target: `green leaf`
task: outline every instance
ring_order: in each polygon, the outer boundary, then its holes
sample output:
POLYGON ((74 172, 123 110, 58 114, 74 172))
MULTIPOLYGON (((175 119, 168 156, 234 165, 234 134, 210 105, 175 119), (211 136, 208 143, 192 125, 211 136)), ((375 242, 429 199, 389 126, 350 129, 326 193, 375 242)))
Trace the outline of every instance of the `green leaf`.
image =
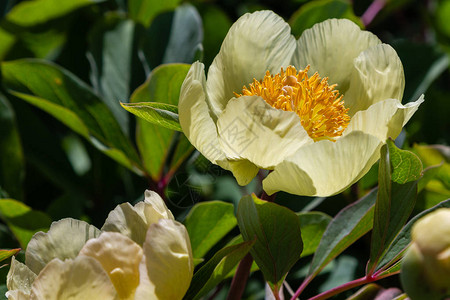
POLYGON ((203 30, 201 17, 193 5, 184 4, 176 8, 171 28, 170 36, 163 60, 163 64, 170 63, 192 63, 197 56, 198 58, 198 52, 201 52, 203 48, 201 44, 203 39, 203 30))
POLYGON ((226 247, 217 252, 211 259, 194 274, 190 287, 183 299, 187 300, 194 299, 199 299, 221 282, 234 268, 239 262, 249 251, 255 242, 256 241, 248 241, 235 245, 226 247))
POLYGON ((351 1, 347 0, 319 0, 315 1, 311 1, 304 5, 292 15, 289 21, 293 35, 299 37, 304 30, 310 28, 315 24, 331 18, 346 18, 351 20, 356 23, 361 27, 363 26, 359 18, 354 15, 351 1))
POLYGON ((256 238, 255 244, 250 252, 255 261, 263 273, 265 278, 272 286, 273 290, 278 290, 287 273, 300 257, 303 247, 299 218, 296 214, 287 208, 276 204, 258 199, 255 195, 243 197, 240 201, 237 214, 238 224, 242 235, 245 241, 251 241, 256 238))
POLYGON ((14 6, 5 18, 7 21, 19 26, 26 27, 44 23, 53 19, 61 17, 82 7, 105 1, 103 0, 72 0, 68 1, 52 0, 35 0, 33 1, 24 1, 14 6))
POLYGON ((16 125, 14 112, 7 99, 0 92, 0 187, 8 192, 9 196, 21 200, 23 197, 23 189, 22 185, 24 177, 24 156, 18 130, 16 125))
POLYGON ((15 248, 17 249, 12 249, 8 250, 4 249, 0 249, 0 262, 14 255, 20 251, 21 249, 19 248, 15 248))
POLYGON ((128 0, 128 6, 129 12, 131 19, 142 24, 146 27, 148 27, 153 19, 159 14, 165 11, 169 11, 175 9, 181 0, 167 0, 163 1, 157 0, 128 0))
POLYGON ((162 176, 164 166, 167 162, 168 172, 172 173, 183 163, 193 150, 192 146, 184 135, 173 131, 172 129, 182 131, 178 121, 178 108, 177 108, 181 85, 190 67, 189 65, 181 64, 169 64, 163 65, 153 70, 146 82, 137 89, 132 95, 130 101, 132 103, 125 105, 129 108, 137 111, 150 118, 156 118, 154 122, 148 122, 147 119, 137 118, 137 143, 145 168, 156 181, 162 176), (155 124, 161 124, 161 122, 165 124, 171 124, 171 129, 164 128, 155 124), (169 163, 168 161, 170 152, 173 153, 169 163), (171 146, 175 148, 171 152, 171 146), (146 108, 140 109, 142 105, 146 108), (143 102, 145 101, 155 101, 153 102, 143 102))
POLYGON ((315 252, 319 244, 323 234, 332 218, 324 213, 318 212, 302 212, 297 214, 300 221, 302 239, 304 244, 303 247, 302 257, 312 254, 315 252))
POLYGON ((96 92, 100 95, 114 115, 119 124, 121 125, 122 131, 127 132, 129 127, 129 114, 123 110, 119 102, 129 98, 130 94, 130 85, 132 74, 131 74, 135 25, 133 21, 121 18, 116 15, 111 15, 97 23, 89 36, 89 48, 88 57, 90 57, 91 71, 90 75, 93 86, 96 87, 96 92))
POLYGON ((220 201, 212 201, 208 202, 202 202, 195 205, 188 214, 184 223, 188 231, 190 238, 194 258, 201 258, 219 241, 232 229, 236 226, 237 222, 234 213, 234 207, 232 204, 220 201))
POLYGON ((126 137, 111 113, 106 106, 92 91, 88 86, 68 71, 54 64, 40 60, 28 59, 14 61, 2 62, 2 70, 3 80, 10 93, 42 109, 59 120, 67 126, 87 139, 100 150, 118 162, 140 174, 140 160, 130 141, 126 137))
POLYGON ((450 152, 450 147, 442 145, 414 145, 412 150, 417 154, 423 163, 425 167, 437 167, 435 175, 433 179, 439 180, 446 188, 450 190, 450 158, 446 157, 444 154, 450 152))
POLYGON ((0 217, 8 226, 19 242, 22 249, 25 249, 32 236, 38 231, 48 230, 52 220, 45 214, 41 212, 32 210, 31 208, 20 202, 12 199, 0 199, 0 217))
POLYGON ((376 199, 377 189, 374 189, 366 196, 342 209, 333 219, 329 224, 322 238, 314 256, 307 277, 305 281, 309 282, 331 261, 357 240, 371 229, 373 224, 373 212, 376 199))
POLYGON ((154 102, 139 102, 135 103, 120 103, 124 109, 149 122, 169 129, 178 131, 182 131, 181 127, 179 123, 178 114, 178 107, 174 105, 164 103, 154 102))
POLYGON ((402 229, 391 244, 388 250, 387 250, 377 266, 376 270, 387 268, 385 267, 390 266, 400 259, 403 253, 405 252, 411 241, 411 233, 412 227, 417 220, 439 208, 450 208, 450 199, 448 199, 431 208, 424 211, 418 214, 411 219, 402 229))
POLYGON ((419 158, 411 152, 398 149, 392 140, 388 139, 387 144, 382 147, 379 170, 379 184, 374 216, 374 220, 371 244, 370 260, 367 266, 368 274, 373 274, 380 258, 384 255, 389 246, 408 219, 414 207, 417 195, 417 181, 420 177, 422 172, 422 166, 419 158))

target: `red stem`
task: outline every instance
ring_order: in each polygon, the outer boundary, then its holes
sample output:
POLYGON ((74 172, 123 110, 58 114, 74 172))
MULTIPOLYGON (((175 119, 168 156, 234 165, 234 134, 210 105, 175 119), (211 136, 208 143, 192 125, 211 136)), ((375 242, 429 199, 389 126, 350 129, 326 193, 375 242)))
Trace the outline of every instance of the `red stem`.
POLYGON ((373 20, 379 12, 385 5, 386 4, 386 0, 374 0, 372 3, 364 13, 361 17, 361 20, 365 27, 366 26, 367 27, 373 20))
POLYGON ((232 300, 241 299, 246 285, 246 283, 250 273, 250 269, 253 262, 252 256, 248 253, 241 261, 239 264, 234 277, 233 277, 229 292, 226 300, 232 300))

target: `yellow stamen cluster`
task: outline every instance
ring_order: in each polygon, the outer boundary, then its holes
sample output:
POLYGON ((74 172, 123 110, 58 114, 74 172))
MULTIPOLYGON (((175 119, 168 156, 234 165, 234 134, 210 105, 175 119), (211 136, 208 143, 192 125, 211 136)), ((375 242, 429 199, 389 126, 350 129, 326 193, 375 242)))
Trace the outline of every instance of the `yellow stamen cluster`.
POLYGON ((285 71, 281 67, 281 72, 272 76, 268 70, 265 76, 261 81, 254 80, 248 87, 244 86, 241 94, 235 93, 236 97, 257 95, 262 97, 272 107, 286 111, 293 111, 299 116, 302 125, 309 135, 315 141, 326 139, 334 141, 336 137, 341 136, 343 132, 348 125, 350 118, 347 113, 349 109, 344 107, 343 96, 339 96, 339 91, 335 89, 337 85, 328 85, 327 78, 321 78, 317 72, 312 76, 308 78, 309 65, 303 70, 297 71, 295 67, 289 66, 285 71))

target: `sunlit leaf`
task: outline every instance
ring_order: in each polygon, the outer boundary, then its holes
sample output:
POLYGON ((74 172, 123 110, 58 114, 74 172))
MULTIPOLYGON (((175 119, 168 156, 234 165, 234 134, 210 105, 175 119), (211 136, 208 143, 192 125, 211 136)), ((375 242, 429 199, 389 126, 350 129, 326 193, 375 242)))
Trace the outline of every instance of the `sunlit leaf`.
POLYGON ((190 238, 194 258, 201 258, 219 241, 232 229, 236 226, 237 222, 234 213, 234 208, 232 204, 219 201, 213 201, 209 202, 202 202, 195 205, 191 210, 184 223, 188 231, 190 238))
POLYGON ((354 15, 351 1, 347 0, 318 0, 316 1, 311 1, 306 4, 301 6, 292 16, 289 21, 292 31, 295 36, 299 37, 304 30, 310 28, 315 24, 332 18, 346 18, 353 21, 362 27, 362 24, 359 18, 354 15))
POLYGON ((300 257, 303 247, 299 218, 294 212, 282 206, 269 202, 258 199, 255 195, 243 197, 240 201, 237 214, 239 228, 245 241, 251 241, 256 238, 255 244, 250 252, 255 261, 263 273, 266 280, 272 285, 271 288, 277 290, 281 288, 280 284, 290 269, 300 257))
POLYGON ((143 160, 146 169, 155 180, 159 180, 168 157, 171 145, 174 149, 173 156, 170 162, 168 172, 173 173, 190 154, 194 150, 185 136, 174 131, 175 130, 182 131, 178 122, 178 108, 177 108, 181 85, 190 67, 189 65, 181 64, 169 64, 160 66, 154 70, 144 84, 139 87, 132 95, 129 104, 123 104, 127 109, 131 109, 144 117, 137 119, 137 144, 143 160), (166 124, 171 130, 158 125, 166 124))
POLYGON ((145 26, 149 26, 152 20, 160 13, 166 11, 175 9, 181 0, 167 0, 163 1, 157 0, 128 0, 128 6, 130 17, 135 21, 141 23, 145 26))
POLYGON ((0 249, 0 262, 14 255, 20 251, 21 249, 19 248, 15 248, 17 249, 12 249, 8 250, 4 249, 0 249))
POLYGON ((303 242, 303 246, 302 257, 312 254, 315 252, 319 244, 323 234, 332 218, 324 213, 318 212, 302 212, 298 214, 300 222, 301 232, 303 242))
POLYGON ((21 248, 25 249, 33 234, 39 231, 45 231, 50 227, 51 220, 47 215, 41 212, 32 210, 31 208, 20 202, 12 199, 0 199, 0 217, 8 226, 20 244, 21 248))
POLYGON ((256 241, 248 241, 235 245, 226 247, 220 250, 203 266, 195 273, 191 283, 191 285, 184 298, 185 299, 199 299, 227 277, 227 276, 239 262, 249 251, 255 242, 256 241))
POLYGON ((13 23, 20 26, 34 26, 62 16, 82 7, 105 1, 106 0, 72 0, 68 1, 52 0, 35 0, 33 1, 23 1, 12 8, 5 18, 9 22, 13 23))
POLYGON ((62 122, 67 126, 87 139, 100 150, 112 158, 129 168, 139 173, 140 163, 136 152, 131 143, 125 136, 112 114, 105 105, 92 91, 88 86, 68 71, 56 65, 44 61, 28 59, 14 61, 2 62, 2 70, 3 80, 10 93, 42 109, 62 122))
POLYGON ((419 158, 411 152, 398 149, 392 140, 388 139, 387 144, 382 147, 379 170, 379 185, 375 209, 370 258, 367 268, 368 274, 372 274, 379 260, 384 254, 393 240, 406 222, 414 207, 417 194, 417 181, 420 177, 422 172, 422 165, 419 158))

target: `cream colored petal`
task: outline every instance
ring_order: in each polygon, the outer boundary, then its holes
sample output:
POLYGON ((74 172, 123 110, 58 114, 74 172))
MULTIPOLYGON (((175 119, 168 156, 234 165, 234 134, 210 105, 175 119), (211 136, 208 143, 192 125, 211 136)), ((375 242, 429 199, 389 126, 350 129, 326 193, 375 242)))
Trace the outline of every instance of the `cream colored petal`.
POLYGON ((146 269, 148 278, 155 288, 154 291, 157 299, 182 299, 190 284, 193 275, 194 265, 189 237, 186 229, 182 224, 172 220, 166 219, 161 219, 158 223, 152 224, 149 229, 146 240, 144 244, 144 254, 146 258, 146 269))
POLYGON ((114 210, 110 212, 102 228, 102 231, 118 232, 128 237, 141 246, 144 242, 148 226, 146 223, 144 215, 142 211, 141 213, 128 203, 124 203, 117 206, 114 210))
POLYGON ((283 19, 271 11, 259 11, 251 14, 246 14, 237 20, 230 29, 222 44, 220 51, 214 60, 208 71, 207 90, 213 113, 218 117, 226 106, 229 99, 234 97, 233 92, 240 93, 244 85, 247 85, 252 82, 254 78, 261 80, 268 69, 271 73, 279 73, 282 67, 286 67, 290 64, 292 55, 296 47, 295 39, 290 33, 290 27, 283 19))
POLYGON ((288 112, 273 108, 260 97, 256 96, 244 96, 230 100, 225 111, 219 118, 217 123, 222 147, 230 160, 235 160, 246 159, 261 168, 267 169, 271 169, 303 146, 313 142, 301 125, 299 117, 293 112, 288 112))
POLYGON ((97 260, 108 274, 121 300, 134 299, 134 293, 139 283, 139 265, 143 255, 143 251, 140 246, 127 237, 119 233, 113 232, 103 232, 99 238, 89 240, 81 250, 79 255, 89 256, 97 260))
MULTIPOLYGON (((170 219, 174 219, 173 215, 164 202, 164 200, 156 192, 149 190, 145 190, 145 199, 144 201, 146 209, 149 205, 153 210, 145 209, 143 211, 147 221, 147 224, 151 224, 157 222, 160 218, 170 219)), ((144 206, 139 202, 136 206, 136 210, 138 205, 144 206)))
MULTIPOLYGON (((12 256, 10 268, 7 275, 7 279, 6 283, 8 290, 19 290, 25 294, 30 294, 32 284, 34 281, 37 275, 32 271, 24 264, 16 260, 14 256, 12 256)), ((16 296, 16 298, 20 296, 16 296)))
POLYGON ((340 93, 345 95, 350 83, 350 79, 353 67, 353 60, 364 50, 381 42, 375 35, 369 32, 361 30, 356 24, 349 20, 343 19, 330 19, 315 25, 311 28, 304 31, 297 43, 297 50, 293 57, 293 62, 296 67, 303 68, 309 65, 311 66, 310 73, 318 72, 323 77, 329 77, 329 83, 333 84, 337 83, 340 93))
POLYGON ((28 300, 30 299, 30 295, 23 292, 24 291, 18 290, 9 290, 11 291, 7 291, 5 295, 6 296, 8 300, 28 300))
POLYGON ((269 174, 263 182, 263 188, 269 195, 281 190, 293 194, 311 196, 328 196, 336 194, 342 191, 362 177, 379 158, 379 152, 383 142, 376 137, 359 131, 355 131, 335 142, 325 140, 303 147, 293 155, 274 168, 274 171, 269 174))
POLYGON ((39 232, 34 235, 27 246, 25 263, 37 275, 45 266, 49 262, 55 258, 64 259, 76 257, 81 249, 88 240, 100 236, 100 230, 86 222, 69 218, 68 218, 55 222, 53 222, 48 233, 39 232))
POLYGON ((226 167, 226 164, 221 164, 220 162, 226 161, 225 155, 218 145, 218 138, 216 125, 210 114, 210 109, 207 103, 207 96, 205 93, 205 82, 204 65, 196 61, 191 67, 185 79, 181 88, 178 108, 179 112, 179 121, 184 133, 194 147, 213 163, 226 167))
POLYGON ((135 295, 135 299, 133 300, 155 300, 160 299, 156 296, 155 291, 155 286, 153 282, 151 282, 148 276, 146 258, 144 255, 139 266, 140 280, 140 282, 136 290, 135 295))
POLYGON ((244 186, 250 183, 252 180, 257 174, 259 170, 259 169, 256 165, 245 159, 244 160, 230 161, 229 162, 229 169, 233 174, 236 180, 239 185, 244 186))
POLYGON ((348 114, 352 116, 358 111, 367 109, 372 104, 388 99, 402 99, 405 84, 403 68, 402 64, 395 50, 390 46, 386 44, 380 44, 369 48, 361 53, 353 62, 354 66, 353 72, 351 76, 350 86, 344 97, 345 106, 350 109, 348 114))
POLYGON ((354 131, 361 131, 375 136, 382 141, 384 141, 389 137, 395 139, 400 133, 403 127, 417 110, 420 105, 424 100, 422 95, 417 101, 402 105, 399 100, 390 99, 375 103, 366 110, 357 112, 352 118, 348 126, 343 134, 344 136, 354 131))
POLYGON ((32 300, 107 300, 118 299, 116 291, 107 274, 103 269, 99 262, 90 257, 84 256, 80 256, 72 260, 65 260, 64 262, 58 259, 52 260, 42 271, 38 276, 33 284, 31 295, 32 300))

